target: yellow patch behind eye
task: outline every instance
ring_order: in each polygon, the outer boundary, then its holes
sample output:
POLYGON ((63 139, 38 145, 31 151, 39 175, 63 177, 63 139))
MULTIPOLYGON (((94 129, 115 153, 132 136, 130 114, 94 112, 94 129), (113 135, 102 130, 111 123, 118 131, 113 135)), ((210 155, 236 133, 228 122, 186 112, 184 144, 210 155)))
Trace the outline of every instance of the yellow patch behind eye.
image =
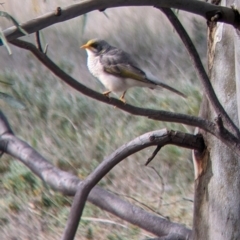
POLYGON ((88 41, 87 44, 88 45, 90 46, 91 45, 97 42, 97 39, 92 39, 88 41))
POLYGON ((90 40, 85 44, 80 47, 81 48, 87 49, 91 48, 93 44, 97 43, 98 40, 96 39, 92 39, 90 40))

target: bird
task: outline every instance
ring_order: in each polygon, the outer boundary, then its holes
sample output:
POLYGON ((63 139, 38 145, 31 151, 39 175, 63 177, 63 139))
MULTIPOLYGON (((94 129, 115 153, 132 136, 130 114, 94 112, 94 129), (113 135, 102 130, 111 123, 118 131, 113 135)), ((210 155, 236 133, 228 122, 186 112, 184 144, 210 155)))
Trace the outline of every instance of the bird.
POLYGON ((108 90, 102 93, 108 97, 111 92, 123 92, 119 99, 126 104, 125 95, 128 89, 134 87, 147 87, 151 89, 164 88, 177 94, 186 99, 186 95, 177 90, 161 81, 157 80, 153 80, 142 70, 134 60, 131 55, 124 51, 116 47, 112 46, 104 40, 100 39, 91 39, 85 44, 80 47, 85 49, 88 55, 87 60, 87 65, 89 70, 91 74, 99 80, 104 86, 108 90))

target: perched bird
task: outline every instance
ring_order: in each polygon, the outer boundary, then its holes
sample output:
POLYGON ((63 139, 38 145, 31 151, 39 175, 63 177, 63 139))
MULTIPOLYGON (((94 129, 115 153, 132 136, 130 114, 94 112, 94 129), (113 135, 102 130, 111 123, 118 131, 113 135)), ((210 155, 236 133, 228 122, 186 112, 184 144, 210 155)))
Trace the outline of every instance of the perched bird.
POLYGON ((89 41, 85 44, 80 47, 86 49, 88 56, 87 65, 89 70, 105 87, 108 91, 104 92, 103 94, 108 97, 111 92, 123 92, 120 98, 121 101, 126 102, 124 98, 127 90, 132 87, 147 87, 153 89, 161 87, 169 90, 183 97, 187 97, 184 94, 160 81, 155 81, 149 78, 144 71, 142 71, 128 53, 127 53, 122 50, 112 46, 107 43, 105 40, 94 39, 89 41))

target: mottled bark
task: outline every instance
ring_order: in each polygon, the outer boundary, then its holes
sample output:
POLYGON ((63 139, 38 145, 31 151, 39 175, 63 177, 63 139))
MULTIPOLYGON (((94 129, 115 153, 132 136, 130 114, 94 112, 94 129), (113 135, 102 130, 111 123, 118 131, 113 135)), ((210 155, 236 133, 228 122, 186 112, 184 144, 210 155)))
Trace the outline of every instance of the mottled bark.
MULTIPOLYGON (((221 240, 240 239, 240 174, 240 163, 237 155, 216 138, 205 132, 204 137, 207 147, 206 155, 201 158, 204 167, 203 171, 199 171, 195 184, 194 226, 193 231, 194 239, 199 239, 209 240, 216 239, 221 240)), ((237 64, 235 64, 236 58, 240 53, 238 46, 240 42, 235 39, 237 30, 222 23, 209 23, 208 50, 208 61, 209 75, 213 86, 220 101, 233 121, 238 125, 238 117, 236 88, 237 64)), ((217 117, 210 104, 209 105, 204 98, 204 111, 201 111, 201 116, 212 120, 217 117)), ((234 1, 222 1, 221 4, 227 6, 234 4, 234 1)), ((240 3, 240 0, 236 0, 235 3, 240 3)))

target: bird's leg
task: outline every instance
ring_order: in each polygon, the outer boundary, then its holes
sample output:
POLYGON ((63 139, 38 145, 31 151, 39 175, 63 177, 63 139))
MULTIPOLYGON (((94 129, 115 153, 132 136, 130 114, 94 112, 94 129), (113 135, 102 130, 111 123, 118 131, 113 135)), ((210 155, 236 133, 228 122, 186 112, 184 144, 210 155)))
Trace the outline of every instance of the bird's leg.
POLYGON ((103 95, 107 97, 109 97, 109 94, 112 92, 110 91, 107 91, 103 92, 103 95))
POLYGON ((127 103, 126 102, 125 98, 124 98, 127 91, 124 91, 120 98, 120 99, 123 103, 127 103))

